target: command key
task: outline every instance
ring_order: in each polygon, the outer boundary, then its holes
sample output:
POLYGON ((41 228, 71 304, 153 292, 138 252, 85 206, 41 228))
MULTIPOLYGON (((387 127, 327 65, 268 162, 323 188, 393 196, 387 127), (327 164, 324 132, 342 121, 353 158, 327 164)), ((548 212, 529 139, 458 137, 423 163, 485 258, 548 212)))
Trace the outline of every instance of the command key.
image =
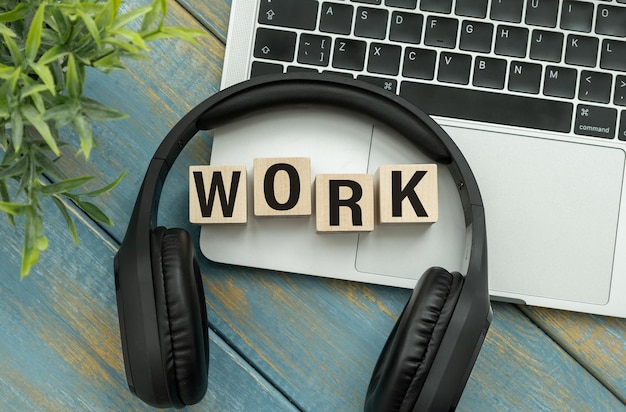
POLYGON ((615 138, 617 117, 617 110, 615 109, 586 105, 578 105, 576 115, 574 134, 611 139, 615 138))

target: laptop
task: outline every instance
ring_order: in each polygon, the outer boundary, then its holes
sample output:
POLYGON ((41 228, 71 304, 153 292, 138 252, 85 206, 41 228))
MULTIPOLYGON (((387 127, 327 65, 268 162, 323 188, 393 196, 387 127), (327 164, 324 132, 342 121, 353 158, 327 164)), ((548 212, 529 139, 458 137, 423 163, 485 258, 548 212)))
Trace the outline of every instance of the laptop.
MULTIPOLYGON (((626 1, 520 0, 233 0, 222 81, 224 88, 255 76, 296 71, 329 72, 360 79, 402 96, 430 114, 452 136, 473 169, 482 192, 487 220, 490 294, 497 300, 626 318, 626 203, 624 175, 626 160, 626 1)), ((399 287, 412 288, 426 268, 435 265, 463 272, 468 243, 458 194, 446 166, 439 166, 439 220, 433 224, 378 225, 368 233, 317 233, 314 216, 279 218, 254 218, 251 203, 247 225, 204 225, 199 236, 202 253, 213 261, 399 287)), ((215 131, 211 159, 213 165, 246 165, 250 177, 254 158, 310 157, 312 179, 319 173, 374 173, 382 164, 433 163, 422 153, 386 127, 356 114, 327 108, 298 106, 257 113, 215 131)))

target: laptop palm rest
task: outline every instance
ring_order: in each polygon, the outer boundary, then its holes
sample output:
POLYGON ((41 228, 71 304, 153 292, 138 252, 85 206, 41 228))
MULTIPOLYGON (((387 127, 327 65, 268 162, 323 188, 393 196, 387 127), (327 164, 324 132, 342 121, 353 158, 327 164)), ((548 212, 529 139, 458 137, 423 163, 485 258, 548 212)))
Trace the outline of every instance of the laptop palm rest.
MULTIPOLYGON (((619 203, 619 195, 623 180, 624 154, 621 150, 593 147, 598 155, 591 157, 577 144, 450 127, 448 131, 459 145, 473 168, 483 193, 487 219, 491 293, 508 297, 538 296, 597 304, 605 304, 609 296, 619 203), (569 265, 557 264, 545 250, 557 251, 568 257, 569 265), (541 165, 558 163, 558 175, 547 176, 541 165), (571 277, 573 272, 590 274, 578 280, 571 277), (581 200, 577 193, 592 193, 590 197, 581 200), (559 206, 542 209, 546 203, 559 206), (508 229, 494 231, 494 226, 508 229)), ((320 234, 315 231, 315 217, 255 218, 252 211, 252 178, 249 174, 249 222, 243 225, 214 225, 202 227, 200 245, 203 255, 214 261, 307 274, 405 287, 412 287, 424 270, 433 265, 442 266, 449 270, 463 270, 466 239, 462 213, 456 190, 446 167, 439 167, 440 220, 434 224, 376 225, 373 232, 364 233, 320 234)), ((375 173, 379 165, 394 163, 422 163, 430 161, 408 142, 383 127, 373 127, 369 120, 350 114, 320 109, 311 115, 311 109, 294 108, 270 114, 255 115, 219 130, 213 142, 212 164, 246 165, 250 174, 255 157, 311 157, 312 177, 320 173, 375 173)))

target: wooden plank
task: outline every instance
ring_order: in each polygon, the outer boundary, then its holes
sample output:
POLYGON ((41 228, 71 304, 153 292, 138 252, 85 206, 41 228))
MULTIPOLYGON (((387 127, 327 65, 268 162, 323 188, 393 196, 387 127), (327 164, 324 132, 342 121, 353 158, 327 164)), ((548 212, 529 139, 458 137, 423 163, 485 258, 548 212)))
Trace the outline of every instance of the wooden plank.
POLYGON ((179 0, 178 2, 184 7, 216 37, 225 45, 228 26, 228 20, 230 12, 231 0, 217 0, 213 1, 191 0, 179 0))
MULTIPOLYGON (((0 332, 0 410, 138 410, 148 408, 128 390, 122 360, 112 269, 112 260, 116 245, 96 226, 88 222, 78 223, 77 228, 82 243, 80 248, 73 246, 59 213, 48 213, 51 224, 46 231, 50 241, 50 247, 32 274, 23 280, 19 280, 21 233, 11 226, 6 218, 0 219, 0 254, 2 261, 0 288, 0 312, 2 316, 2 328, 0 332)), ((210 369, 211 383, 207 394, 199 406, 206 410, 260 410, 264 408, 287 411, 294 410, 293 405, 219 337, 210 331, 210 369)), ((50 201, 43 205, 48 210, 54 210, 50 201)))
MULTIPOLYGON (((409 291, 219 265, 203 261, 210 319, 221 335, 301 406, 313 410, 360 410, 371 370, 385 338, 408 295, 409 291)), ((99 125, 96 129, 101 149, 87 167, 70 155, 63 160, 82 173, 89 172, 110 180, 126 168, 130 172, 120 187, 99 202, 118 224, 110 230, 116 240, 121 239, 146 165, 160 139, 182 113, 217 89, 222 48, 216 38, 206 38, 199 50, 180 43, 164 43, 155 48, 156 58, 148 63, 131 63, 129 72, 116 73, 112 76, 90 75, 87 92, 131 114, 131 119, 99 125)), ((610 410, 623 407, 609 392, 520 313, 507 305, 496 305, 494 326, 460 405, 467 410, 504 409, 499 405, 513 405, 515 409, 530 410, 554 407, 558 409, 595 409, 600 405, 608 405, 610 410), (532 368, 526 367, 529 359, 536 359, 532 368)), ((186 226, 187 166, 209 158, 210 140, 201 138, 194 140, 176 165, 166 184, 159 222, 171 226, 186 226)), ((186 13, 172 4, 173 20, 188 25, 196 24, 186 13)), ((198 237, 198 228, 191 228, 194 238, 198 237)))
POLYGON ((586 368, 626 404, 626 320, 617 318, 600 316, 534 307, 522 306, 522 310, 553 339, 586 368))

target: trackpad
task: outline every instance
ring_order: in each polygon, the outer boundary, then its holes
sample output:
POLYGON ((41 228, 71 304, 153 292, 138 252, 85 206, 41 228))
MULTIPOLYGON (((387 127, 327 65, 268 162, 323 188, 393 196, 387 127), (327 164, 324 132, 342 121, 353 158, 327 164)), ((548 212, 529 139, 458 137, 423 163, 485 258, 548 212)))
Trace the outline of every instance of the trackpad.
POLYGON ((606 304, 609 296, 616 240, 619 208, 624 168, 624 152, 618 149, 456 128, 446 128, 466 156, 480 185, 486 212, 489 261, 490 290, 497 295, 498 291, 517 294, 597 304, 606 304))

